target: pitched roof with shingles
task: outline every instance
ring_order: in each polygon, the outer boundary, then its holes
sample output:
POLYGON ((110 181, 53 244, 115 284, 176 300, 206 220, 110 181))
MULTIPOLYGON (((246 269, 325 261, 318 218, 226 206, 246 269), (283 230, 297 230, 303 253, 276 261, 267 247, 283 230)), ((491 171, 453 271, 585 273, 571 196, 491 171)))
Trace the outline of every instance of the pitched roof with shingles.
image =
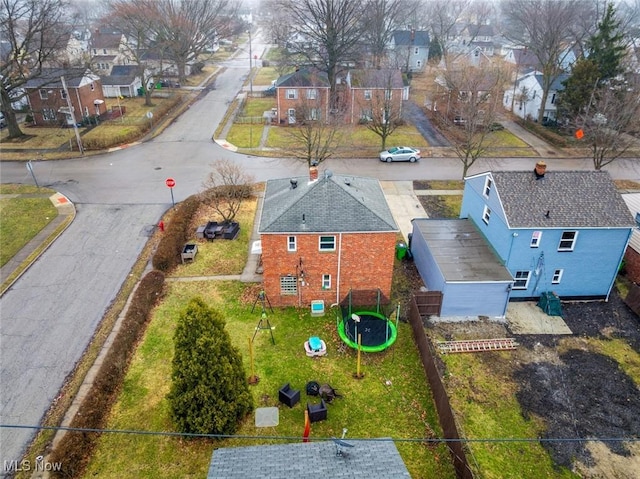
POLYGON ((303 177, 269 180, 266 187, 259 229, 259 233, 273 233, 372 232, 383 232, 398 231, 398 228, 387 203, 378 179, 351 176, 335 175, 325 172, 315 181, 309 181, 309 177, 303 177), (297 181, 297 187, 292 187, 292 180, 297 181))
POLYGON ((491 172, 508 224, 512 228, 585 228, 630 227, 634 226, 634 221, 625 203, 607 171, 547 171, 543 178, 537 180, 533 169, 529 171, 513 171, 491 172), (545 217, 548 210, 549 216, 545 217))
POLYGON ((351 86, 355 88, 403 88, 404 85, 401 72, 396 69, 359 69, 359 70, 350 70, 351 80, 351 86))
POLYGON ((398 46, 428 46, 430 43, 429 35, 427 31, 417 31, 403 30, 393 31, 393 42, 398 46))
POLYGON ((30 79, 24 84, 25 88, 38 88, 44 86, 51 88, 61 88, 62 84, 61 77, 64 76, 67 87, 78 87, 85 77, 89 77, 93 80, 97 80, 100 79, 89 70, 83 67, 74 67, 70 68, 43 68, 39 76, 30 79))
POLYGON ((354 447, 345 448, 342 456, 337 455, 334 443, 329 441, 229 448, 214 449, 208 473, 207 479, 251 479, 255 478, 284 479, 307 477, 330 479, 410 479, 410 475, 392 440, 361 441, 344 439, 354 447))
POLYGON ((292 73, 283 76, 279 78, 276 84, 276 87, 329 87, 330 85, 328 79, 327 74, 316 69, 302 68, 301 69, 292 73))

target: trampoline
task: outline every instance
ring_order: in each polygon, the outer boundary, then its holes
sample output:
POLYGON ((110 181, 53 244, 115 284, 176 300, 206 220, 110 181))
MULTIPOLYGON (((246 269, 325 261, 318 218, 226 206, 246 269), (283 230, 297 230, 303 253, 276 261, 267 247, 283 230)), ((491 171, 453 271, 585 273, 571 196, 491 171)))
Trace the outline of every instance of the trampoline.
POLYGON ((384 315, 377 312, 369 311, 357 311, 344 317, 338 324, 338 332, 343 342, 354 349, 358 349, 358 335, 361 335, 361 351, 368 352, 379 352, 384 350, 391 346, 395 341, 397 337, 397 328, 395 324, 387 319, 384 315))

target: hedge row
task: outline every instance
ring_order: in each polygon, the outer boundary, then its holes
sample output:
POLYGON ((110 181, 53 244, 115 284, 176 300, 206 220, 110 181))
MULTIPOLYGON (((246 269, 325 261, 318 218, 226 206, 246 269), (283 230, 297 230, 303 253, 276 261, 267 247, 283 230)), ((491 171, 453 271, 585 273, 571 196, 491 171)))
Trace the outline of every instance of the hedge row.
MULTIPOLYGON (((136 344, 144 332, 152 309, 161 297, 165 278, 162 272, 154 270, 148 273, 140 282, 121 325, 121 327, 98 372, 86 400, 83 401, 70 425, 71 428, 94 429, 103 428, 108 414, 117 396, 117 390, 124 377, 136 344)), ((51 454, 51 461, 62 465, 62 469, 54 473, 52 477, 80 477, 97 443, 98 433, 68 431, 51 454)))
POLYGON ((185 243, 192 235, 189 229, 191 221, 201 204, 201 200, 200 195, 193 195, 180 203, 176 206, 170 220, 165 225, 165 232, 160 240, 152 260, 153 267, 158 270, 165 272, 169 271, 178 265, 181 261, 181 253, 185 243))

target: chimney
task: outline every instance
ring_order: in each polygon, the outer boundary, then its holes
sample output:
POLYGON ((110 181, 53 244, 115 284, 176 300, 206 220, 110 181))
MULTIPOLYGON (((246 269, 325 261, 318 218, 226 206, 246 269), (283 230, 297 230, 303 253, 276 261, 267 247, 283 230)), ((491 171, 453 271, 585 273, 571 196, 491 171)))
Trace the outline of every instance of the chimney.
POLYGON ((293 179, 290 179, 291 188, 294 189, 297 187, 297 179, 291 178, 293 179))
POLYGON ((536 163, 534 171, 536 179, 537 180, 544 178, 546 170, 547 167, 545 162, 541 160, 536 163))
POLYGON ((318 178, 318 170, 317 166, 313 165, 309 167, 309 175, 310 181, 316 181, 318 178))

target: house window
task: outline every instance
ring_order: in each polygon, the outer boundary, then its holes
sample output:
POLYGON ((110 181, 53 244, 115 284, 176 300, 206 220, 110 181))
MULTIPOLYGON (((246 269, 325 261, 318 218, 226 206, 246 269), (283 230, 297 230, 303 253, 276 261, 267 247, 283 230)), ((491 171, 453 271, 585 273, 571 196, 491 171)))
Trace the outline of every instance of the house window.
POLYGON ((87 117, 90 115, 89 110, 89 109, 86 105, 84 108, 84 116, 87 117))
POLYGON ((107 53, 107 49, 103 49, 103 54, 106 55, 107 53))
POLYGON ((562 234, 561 239, 558 246, 558 251, 573 251, 578 234, 578 231, 564 231, 562 234))
POLYGON ((361 113, 361 119, 364 121, 372 121, 372 110, 370 109, 363 109, 361 113))
POLYGON ((42 111, 43 119, 46 121, 53 121, 57 119, 57 116, 55 110, 50 108, 44 108, 42 111))
POLYGON ((391 100, 392 98, 392 90, 388 89, 386 90, 385 91, 385 100, 391 100))
POLYGON ((563 270, 561 269, 556 269, 554 272, 551 283, 554 284, 559 284, 561 281, 563 273, 563 270))
POLYGON ((93 54, 96 55, 97 55, 97 49, 93 49, 93 54))
POLYGON ((95 84, 92 82, 90 85, 90 90, 93 91, 95 90, 95 84))
POLYGON ((297 99, 297 90, 295 89, 287 89, 286 92, 286 98, 289 99, 297 99))
POLYGON ((422 64, 421 60, 417 60, 416 62, 416 66, 419 70, 420 68, 421 70, 422 64))
POLYGON ((296 122, 296 116, 295 109, 291 108, 292 109, 288 109, 288 120, 289 124, 297 123, 296 122))
POLYGON ((311 120, 318 120, 319 118, 319 114, 320 110, 317 108, 312 108, 309 110, 308 119, 311 120))
POLYGON ((490 208, 488 208, 485 204, 482 218, 484 223, 488 225, 489 223, 491 212, 490 208))
POLYGON ((515 275, 515 281, 513 285, 513 289, 521 290, 525 290, 528 288, 528 284, 530 276, 530 271, 517 271, 515 275))
POLYGON ((419 53, 419 47, 415 47, 414 50, 414 55, 418 55, 419 53))
POLYGON ((317 90, 315 89, 308 89, 307 92, 307 99, 313 100, 317 99, 317 90))
POLYGON ((530 247, 535 248, 539 247, 540 242, 542 235, 542 231, 533 231, 530 243, 530 247))
POLYGON ((336 240, 335 236, 320 236, 319 239, 319 250, 322 251, 335 251, 336 247, 336 240))
POLYGON ((491 178, 492 177, 487 176, 485 180, 484 193, 483 193, 485 197, 489 197, 490 192, 492 188, 493 182, 491 178))
POLYGON ((48 99, 48 90, 44 89, 40 89, 39 91, 40 99, 44 100, 48 99))
POLYGON ((61 93, 61 97, 62 99, 66 99, 67 97, 67 92, 63 89, 59 92, 61 93))
POLYGON ((552 96, 551 100, 551 104, 555 104, 556 97, 556 93, 553 93, 552 96))
POLYGON ((297 295, 297 276, 281 276, 280 279, 281 295, 297 295))
POLYGON ((289 251, 296 251, 297 249, 296 236, 288 236, 287 249, 289 251))
POLYGON ((327 290, 331 289, 331 275, 329 274, 323 274, 322 279, 322 288, 323 290, 327 290))
POLYGON ((364 90, 364 98, 365 100, 370 101, 372 97, 372 93, 371 90, 364 90))

